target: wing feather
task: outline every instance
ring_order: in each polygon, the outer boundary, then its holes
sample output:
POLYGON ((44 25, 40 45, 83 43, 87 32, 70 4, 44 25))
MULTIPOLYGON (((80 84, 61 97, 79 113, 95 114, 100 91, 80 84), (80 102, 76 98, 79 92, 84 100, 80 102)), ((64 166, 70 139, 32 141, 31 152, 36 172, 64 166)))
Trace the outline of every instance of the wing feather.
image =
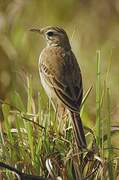
MULTIPOLYGON (((72 52, 72 54, 68 55, 66 53, 65 57, 59 57, 58 61, 63 60, 60 58, 65 58, 64 63, 62 64, 60 64, 59 70, 64 73, 59 76, 55 72, 55 66, 53 72, 48 65, 42 62, 40 65, 40 69, 45 80, 49 85, 51 87, 55 90, 54 91, 60 100, 72 111, 79 112, 80 105, 82 100, 83 90, 82 83, 82 79, 79 67, 75 57, 72 52)), ((56 58, 55 56, 54 58, 56 58)))

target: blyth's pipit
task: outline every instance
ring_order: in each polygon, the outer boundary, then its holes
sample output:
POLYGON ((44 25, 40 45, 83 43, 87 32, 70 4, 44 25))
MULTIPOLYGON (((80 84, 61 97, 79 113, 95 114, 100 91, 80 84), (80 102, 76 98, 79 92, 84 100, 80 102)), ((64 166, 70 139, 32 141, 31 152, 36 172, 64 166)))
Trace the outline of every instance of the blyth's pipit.
POLYGON ((39 58, 39 70, 41 81, 42 84, 48 96, 52 102, 53 106, 55 110, 58 109, 58 114, 63 116, 63 113, 67 112, 68 110, 71 115, 73 126, 74 133, 77 145, 80 148, 86 148, 87 146, 83 127, 79 112, 82 100, 83 94, 82 78, 80 68, 74 54, 73 55, 68 37, 66 33, 62 28, 58 27, 44 27, 46 28, 38 29, 31 29, 31 31, 38 32, 42 35, 44 36, 47 45, 42 51, 39 58))

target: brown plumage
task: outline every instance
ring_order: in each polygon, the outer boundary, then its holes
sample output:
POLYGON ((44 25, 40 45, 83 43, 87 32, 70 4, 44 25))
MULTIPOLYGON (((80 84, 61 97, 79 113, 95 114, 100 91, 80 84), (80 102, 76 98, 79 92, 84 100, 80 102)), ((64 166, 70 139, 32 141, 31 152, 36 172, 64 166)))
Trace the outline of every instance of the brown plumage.
POLYGON ((47 44, 46 48, 43 49, 40 55, 39 60, 39 70, 41 81, 42 84, 48 96, 51 100, 55 111, 57 107, 60 112, 60 109, 64 109, 64 112, 68 111, 70 112, 73 124, 74 133, 76 141, 78 147, 82 148, 86 148, 87 146, 86 142, 83 128, 79 112, 80 111, 80 107, 82 100, 83 93, 82 78, 80 68, 76 59, 71 49, 71 48, 68 37, 66 33, 62 28, 56 27, 45 27, 47 28, 39 29, 32 29, 32 31, 36 31, 43 35, 45 37, 47 44))

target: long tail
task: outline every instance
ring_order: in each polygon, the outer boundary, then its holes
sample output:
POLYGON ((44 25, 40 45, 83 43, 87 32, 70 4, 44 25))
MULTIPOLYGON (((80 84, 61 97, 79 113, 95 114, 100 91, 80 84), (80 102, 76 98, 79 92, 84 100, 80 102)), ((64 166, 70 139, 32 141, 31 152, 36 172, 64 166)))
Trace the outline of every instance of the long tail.
POLYGON ((80 116, 81 115, 75 112, 70 112, 71 114, 72 119, 73 123, 73 128, 76 141, 78 148, 82 148, 86 149, 87 148, 87 144, 86 141, 83 127, 82 122, 80 116))

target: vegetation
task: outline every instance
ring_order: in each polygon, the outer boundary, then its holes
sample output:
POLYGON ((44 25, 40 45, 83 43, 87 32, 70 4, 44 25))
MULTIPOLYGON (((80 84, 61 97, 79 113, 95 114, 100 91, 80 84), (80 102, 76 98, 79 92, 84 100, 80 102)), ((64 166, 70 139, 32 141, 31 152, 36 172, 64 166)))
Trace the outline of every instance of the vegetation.
MULTIPOLYGON (((28 174, 41 175, 45 177, 49 177, 49 176, 53 179, 60 177, 65 180, 70 179, 99 179, 103 178, 106 179, 108 178, 112 180, 117 176, 118 168, 118 159, 116 155, 113 151, 114 147, 112 146, 111 137, 111 125, 110 102, 110 94, 108 86, 107 88, 101 92, 100 85, 100 52, 98 52, 97 61, 97 70, 96 93, 96 100, 97 114, 96 127, 92 130, 88 127, 85 128, 87 131, 86 135, 88 144, 88 151, 84 152, 78 150, 76 146, 72 137, 72 127, 69 119, 65 125, 65 129, 63 133, 59 130, 60 125, 56 118, 56 114, 52 111, 50 101, 47 105, 47 109, 43 109, 41 103, 44 97, 39 94, 37 100, 38 108, 34 102, 33 95, 32 80, 31 76, 27 76, 27 107, 25 108, 23 101, 20 96, 17 92, 13 94, 13 99, 15 106, 5 103, 1 101, 4 117, 4 133, 2 130, 1 139, 1 161, 6 162, 20 170, 24 171, 28 174), (107 108, 107 117, 101 117, 101 110, 104 103, 104 99, 106 100, 107 108), (105 135, 104 125, 103 118, 105 118, 107 131, 105 135)), ((13 179, 14 175, 9 171, 1 170, 1 177, 4 179, 13 179)), ((84 109, 85 104, 86 103, 82 104, 82 109, 84 109)), ((89 93, 87 93, 84 100, 85 101, 89 93)), ((82 110, 81 112, 83 117, 84 110, 82 110)), ((112 131, 113 133, 118 130, 117 129, 112 131)))
MULTIPOLYGON (((97 0, 83 1, 73 0, 61 2, 57 1, 50 2, 49 0, 19 1, 1 0, 0 5, 0 96, 0 103, 4 118, 4 121, 0 123, 2 125, 0 137, 0 162, 5 163, 14 168, 25 173, 38 176, 42 176, 47 178, 68 180, 81 179, 87 179, 114 180, 119 178, 118 155, 118 129, 118 98, 119 80, 118 76, 119 40, 119 30, 118 20, 119 12, 118 7, 119 5, 117 1, 105 0, 99 3, 97 0), (31 34, 28 30, 32 27, 48 25, 58 25, 64 27, 69 34, 73 50, 79 60, 80 65, 82 70, 84 86, 84 99, 81 111, 81 116, 84 123, 86 136, 88 147, 88 151, 79 151, 76 146, 72 134, 72 125, 69 118, 65 124, 62 134, 59 129, 60 125, 50 103, 41 86, 38 73, 37 60, 41 50, 44 46, 39 36, 31 34)), ((0 179, 11 180, 17 178, 15 174, 6 168, 0 167, 0 179)), ((2 121, 2 112, 0 117, 2 121)))

